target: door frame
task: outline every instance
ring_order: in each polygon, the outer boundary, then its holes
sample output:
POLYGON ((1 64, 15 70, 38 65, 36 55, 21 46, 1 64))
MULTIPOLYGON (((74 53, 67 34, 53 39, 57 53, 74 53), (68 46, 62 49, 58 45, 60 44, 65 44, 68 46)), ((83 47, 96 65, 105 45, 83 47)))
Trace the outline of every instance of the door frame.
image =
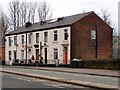
POLYGON ((63 48, 63 64, 68 64, 68 48, 69 47, 65 46, 63 48))
POLYGON ((47 64, 47 48, 44 48, 45 52, 44 54, 45 60, 45 64, 47 64))

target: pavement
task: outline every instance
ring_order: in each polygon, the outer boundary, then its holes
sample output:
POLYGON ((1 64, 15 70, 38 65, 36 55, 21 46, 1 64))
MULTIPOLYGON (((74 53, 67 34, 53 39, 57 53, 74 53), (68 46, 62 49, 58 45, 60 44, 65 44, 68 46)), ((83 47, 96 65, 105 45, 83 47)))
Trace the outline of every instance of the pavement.
POLYGON ((21 66, 11 66, 14 67, 18 68, 31 69, 42 70, 51 71, 62 72, 71 73, 84 74, 92 75, 103 76, 112 77, 116 77, 120 78, 120 71, 118 70, 111 70, 97 69, 92 69, 82 68, 84 69, 78 68, 71 68, 57 67, 35 67, 21 66))
POLYGON ((21 66, 23 67, 19 66, 11 66, 7 67, 3 67, 3 70, 1 71, 13 74, 21 75, 31 77, 43 79, 55 81, 60 82, 72 84, 76 85, 80 85, 93 88, 101 89, 112 90, 114 89, 119 90, 118 86, 119 86, 118 80, 119 78, 119 71, 111 70, 89 69, 84 69, 72 68, 68 68, 52 67, 29 67, 21 66))

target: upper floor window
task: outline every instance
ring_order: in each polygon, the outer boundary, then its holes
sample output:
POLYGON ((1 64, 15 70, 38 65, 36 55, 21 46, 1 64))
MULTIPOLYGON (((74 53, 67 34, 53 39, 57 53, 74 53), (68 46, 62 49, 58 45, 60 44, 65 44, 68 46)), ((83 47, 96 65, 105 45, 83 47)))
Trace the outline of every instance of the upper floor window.
POLYGON ((11 46, 11 41, 12 41, 10 36, 9 39, 9 46, 11 46))
POLYGON ((29 44, 31 43, 31 39, 32 37, 31 36, 33 35, 29 34, 28 39, 29 37, 29 42, 28 40, 29 44))
POLYGON ((22 37, 22 44, 24 44, 24 35, 20 36, 22 37))
POLYGON ((68 40, 68 30, 66 29, 64 29, 64 40, 68 40))
POLYGON ((36 33, 36 43, 39 43, 39 33, 36 33))
POLYGON ((48 32, 44 32, 44 41, 47 42, 48 40, 48 32))
POLYGON ((17 36, 14 36, 14 45, 18 44, 17 43, 17 36))
POLYGON ((57 41, 58 39, 57 31, 54 31, 54 41, 57 41))

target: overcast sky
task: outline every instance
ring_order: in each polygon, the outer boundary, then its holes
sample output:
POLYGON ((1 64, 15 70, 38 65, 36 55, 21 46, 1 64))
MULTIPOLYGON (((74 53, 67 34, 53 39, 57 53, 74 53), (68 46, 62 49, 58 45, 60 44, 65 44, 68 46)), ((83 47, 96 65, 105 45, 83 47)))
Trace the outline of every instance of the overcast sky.
MULTIPOLYGON (((110 12, 111 16, 111 20, 113 24, 117 29, 118 27, 118 3, 120 0, 44 0, 49 3, 50 6, 53 11, 53 16, 51 17, 55 18, 59 17, 72 15, 82 13, 84 11, 96 11, 94 12, 99 13, 101 9, 106 9, 110 12)), ((5 11, 6 11, 7 3, 8 2, 11 0, 0 0, 0 7, 1 5, 4 10, 5 11)), ((42 0, 23 0, 26 1, 44 1, 42 0)))

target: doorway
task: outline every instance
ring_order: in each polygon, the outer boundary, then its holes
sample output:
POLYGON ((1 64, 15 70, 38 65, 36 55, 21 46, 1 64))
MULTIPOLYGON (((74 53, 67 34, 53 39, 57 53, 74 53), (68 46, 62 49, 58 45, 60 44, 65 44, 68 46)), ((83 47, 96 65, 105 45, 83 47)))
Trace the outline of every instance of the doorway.
POLYGON ((39 60, 39 49, 36 49, 36 60, 39 60))
POLYGON ((19 63, 19 60, 17 58, 17 53, 18 52, 14 51, 14 63, 19 63))
POLYGON ((68 48, 67 47, 63 47, 63 63, 66 64, 68 63, 68 48))
POLYGON ((45 48, 45 64, 47 64, 47 48, 45 48))
POLYGON ((15 50, 14 53, 14 60, 16 60, 17 54, 15 50))

